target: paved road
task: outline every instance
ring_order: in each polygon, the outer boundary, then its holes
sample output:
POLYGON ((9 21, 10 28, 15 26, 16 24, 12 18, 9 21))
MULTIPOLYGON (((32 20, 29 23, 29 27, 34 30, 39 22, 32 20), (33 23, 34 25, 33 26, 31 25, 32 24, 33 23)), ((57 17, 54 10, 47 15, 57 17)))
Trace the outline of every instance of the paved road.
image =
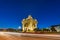
POLYGON ((60 40, 60 35, 56 35, 48 34, 33 34, 21 33, 9 32, 0 32, 0 40, 60 40))

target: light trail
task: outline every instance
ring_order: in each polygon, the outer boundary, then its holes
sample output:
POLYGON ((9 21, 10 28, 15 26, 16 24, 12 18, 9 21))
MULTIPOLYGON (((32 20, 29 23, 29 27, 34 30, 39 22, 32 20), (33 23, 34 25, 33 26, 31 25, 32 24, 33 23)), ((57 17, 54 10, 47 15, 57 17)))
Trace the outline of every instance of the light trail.
POLYGON ((4 38, 10 39, 17 39, 14 37, 24 37, 22 36, 27 37, 25 36, 32 37, 37 37, 48 38, 55 39, 59 39, 60 40, 60 35, 55 34, 57 35, 53 34, 55 35, 51 34, 34 34, 22 33, 10 32, 0 32, 0 35, 5 36, 7 36, 4 38), (9 38, 9 37, 10 37, 11 38, 9 38))

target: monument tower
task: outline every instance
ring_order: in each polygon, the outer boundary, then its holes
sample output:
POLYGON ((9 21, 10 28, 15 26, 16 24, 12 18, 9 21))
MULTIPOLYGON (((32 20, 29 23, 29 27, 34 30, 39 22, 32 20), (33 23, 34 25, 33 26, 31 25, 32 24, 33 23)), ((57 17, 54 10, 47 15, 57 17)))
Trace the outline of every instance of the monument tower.
POLYGON ((28 18, 22 20, 22 32, 34 32, 34 29, 37 28, 37 20, 32 18, 31 14, 30 16, 29 14, 28 18))

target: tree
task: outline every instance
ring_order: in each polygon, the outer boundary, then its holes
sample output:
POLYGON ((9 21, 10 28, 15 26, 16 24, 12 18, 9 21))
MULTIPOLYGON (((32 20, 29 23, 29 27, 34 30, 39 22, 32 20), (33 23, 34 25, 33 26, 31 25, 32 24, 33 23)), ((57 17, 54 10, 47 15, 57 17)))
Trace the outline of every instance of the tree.
POLYGON ((22 32, 22 29, 17 29, 17 32, 22 32))
POLYGON ((51 26, 51 30, 52 32, 56 32, 56 30, 54 26, 51 26))
POLYGON ((44 27, 42 31, 44 31, 49 32, 50 30, 45 28, 44 27))
POLYGON ((10 28, 8 28, 7 31, 14 32, 12 31, 16 31, 16 29, 10 28))
POLYGON ((35 28, 34 31, 41 31, 41 29, 37 28, 35 28))

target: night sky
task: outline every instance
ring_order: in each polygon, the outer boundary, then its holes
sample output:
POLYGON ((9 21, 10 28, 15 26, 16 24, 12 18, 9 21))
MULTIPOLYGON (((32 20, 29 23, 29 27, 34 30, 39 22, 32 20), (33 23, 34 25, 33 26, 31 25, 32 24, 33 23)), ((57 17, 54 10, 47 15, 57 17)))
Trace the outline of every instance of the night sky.
POLYGON ((47 28, 52 25, 60 24, 60 1, 58 0, 0 0, 0 28, 18 28, 18 27, 23 25, 21 23, 22 19, 23 19, 27 17, 29 16, 27 15, 32 15, 32 17, 37 19, 38 23, 38 27, 41 28, 47 28))

